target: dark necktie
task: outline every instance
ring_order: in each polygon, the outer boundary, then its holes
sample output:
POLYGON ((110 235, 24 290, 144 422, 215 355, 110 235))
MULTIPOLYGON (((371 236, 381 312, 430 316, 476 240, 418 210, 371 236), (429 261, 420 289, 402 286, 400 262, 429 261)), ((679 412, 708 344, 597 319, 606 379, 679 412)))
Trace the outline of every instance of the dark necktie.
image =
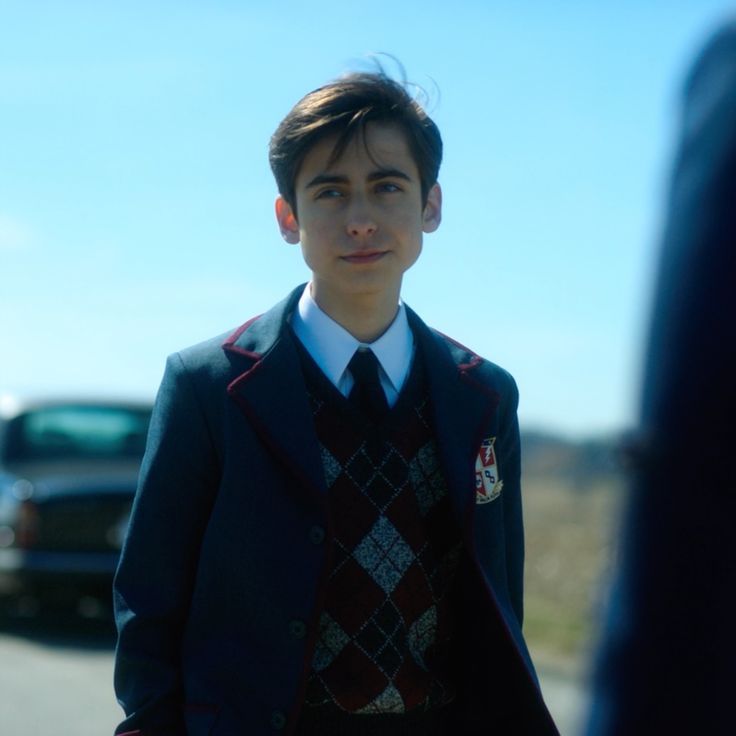
POLYGON ((365 348, 358 348, 347 365, 354 379, 354 385, 348 397, 350 402, 367 418, 376 425, 385 415, 389 408, 384 391, 380 383, 379 374, 379 364, 372 350, 365 348))

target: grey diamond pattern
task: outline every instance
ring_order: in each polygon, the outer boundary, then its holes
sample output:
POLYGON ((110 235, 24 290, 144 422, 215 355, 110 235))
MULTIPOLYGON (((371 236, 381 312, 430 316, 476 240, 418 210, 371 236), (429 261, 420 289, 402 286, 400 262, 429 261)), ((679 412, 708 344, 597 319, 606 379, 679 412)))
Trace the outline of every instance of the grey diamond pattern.
POLYGON ((319 625, 319 634, 312 663, 313 669, 318 672, 326 669, 339 654, 350 640, 350 638, 340 626, 326 613, 322 613, 319 625))
POLYGON ((369 534, 362 540, 353 553, 354 558, 372 577, 386 593, 392 592, 415 558, 414 553, 391 523, 386 517, 379 517, 369 534))
POLYGON ((408 633, 408 646, 414 660, 420 668, 426 671, 428 669, 425 660, 425 652, 434 644, 437 627, 437 609, 435 604, 419 617, 410 627, 408 633))
MULTIPOLYGON (((331 607, 329 594, 321 616, 306 699, 312 705, 331 703, 355 713, 402 713, 407 709, 401 693, 423 682, 421 695, 427 704, 444 702, 446 683, 428 670, 426 659, 436 650, 438 629, 447 592, 444 571, 445 557, 449 556, 443 535, 439 533, 435 550, 434 531, 440 521, 431 516, 448 494, 428 416, 428 405, 425 398, 405 424, 410 435, 395 444, 390 436, 344 436, 332 447, 320 433, 320 451, 326 485, 334 502, 344 513, 336 522, 330 582, 341 597, 331 607), (371 673, 361 694, 358 684, 343 683, 345 678, 362 671, 371 673), (400 601, 412 594, 414 603, 404 611, 393 598, 401 590, 400 601), (346 590, 357 591, 354 602, 344 600, 346 590), (420 524, 407 530, 406 540, 400 530, 407 524, 420 524), (417 683, 407 682, 407 677, 417 677, 417 683), (410 569, 413 577, 404 581, 410 569), (422 671, 430 677, 413 674, 422 671), (424 429, 417 426, 417 415, 424 429)), ((321 416, 330 432, 334 426, 322 412, 331 410, 316 393, 311 402, 316 419, 321 416)), ((447 572, 451 579, 453 571, 451 564, 447 572)))
POLYGON ((356 712, 362 714, 385 713, 404 713, 406 709, 402 698, 399 692, 393 683, 389 683, 385 690, 375 699, 365 707, 356 712))
POLYGON ((342 467, 340 463, 324 445, 320 443, 320 448, 325 477, 326 485, 328 489, 331 487, 340 475, 342 471, 342 467))

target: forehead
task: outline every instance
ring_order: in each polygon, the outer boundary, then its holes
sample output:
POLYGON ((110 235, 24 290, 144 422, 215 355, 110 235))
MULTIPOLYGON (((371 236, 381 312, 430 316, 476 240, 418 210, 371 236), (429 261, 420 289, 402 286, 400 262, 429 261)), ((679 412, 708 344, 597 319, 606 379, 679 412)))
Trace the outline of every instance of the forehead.
POLYGON ((403 130, 394 124, 368 123, 362 131, 358 131, 347 143, 340 156, 334 160, 334 152, 338 139, 338 134, 328 136, 316 142, 305 156, 297 176, 297 185, 317 174, 327 172, 342 174, 358 169, 362 174, 381 169, 398 169, 413 179, 418 179, 418 170, 403 130))

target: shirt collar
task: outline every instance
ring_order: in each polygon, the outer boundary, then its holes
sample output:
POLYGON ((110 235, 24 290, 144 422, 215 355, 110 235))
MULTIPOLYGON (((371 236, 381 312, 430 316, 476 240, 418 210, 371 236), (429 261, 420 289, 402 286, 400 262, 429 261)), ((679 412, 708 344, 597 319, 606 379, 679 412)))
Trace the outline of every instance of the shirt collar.
POLYGON ((338 385, 356 349, 362 346, 369 347, 374 353, 387 377, 397 392, 401 389, 409 370, 413 353, 414 341, 403 303, 399 302, 397 315, 386 331, 373 343, 361 343, 321 309, 311 295, 308 284, 302 294, 292 319, 292 326, 297 336, 318 365, 333 384, 338 385))

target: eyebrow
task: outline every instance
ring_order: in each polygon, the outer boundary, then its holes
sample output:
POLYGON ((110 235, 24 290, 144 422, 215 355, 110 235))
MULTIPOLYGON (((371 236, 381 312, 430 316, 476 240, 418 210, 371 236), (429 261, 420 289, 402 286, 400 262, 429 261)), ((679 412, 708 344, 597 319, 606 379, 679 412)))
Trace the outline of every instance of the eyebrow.
MULTIPOLYGON (((307 189, 326 184, 348 184, 350 180, 346 176, 331 174, 318 174, 305 185, 307 189)), ((397 178, 410 182, 411 178, 405 173, 398 169, 379 169, 370 173, 366 179, 370 182, 388 178, 397 178)))

